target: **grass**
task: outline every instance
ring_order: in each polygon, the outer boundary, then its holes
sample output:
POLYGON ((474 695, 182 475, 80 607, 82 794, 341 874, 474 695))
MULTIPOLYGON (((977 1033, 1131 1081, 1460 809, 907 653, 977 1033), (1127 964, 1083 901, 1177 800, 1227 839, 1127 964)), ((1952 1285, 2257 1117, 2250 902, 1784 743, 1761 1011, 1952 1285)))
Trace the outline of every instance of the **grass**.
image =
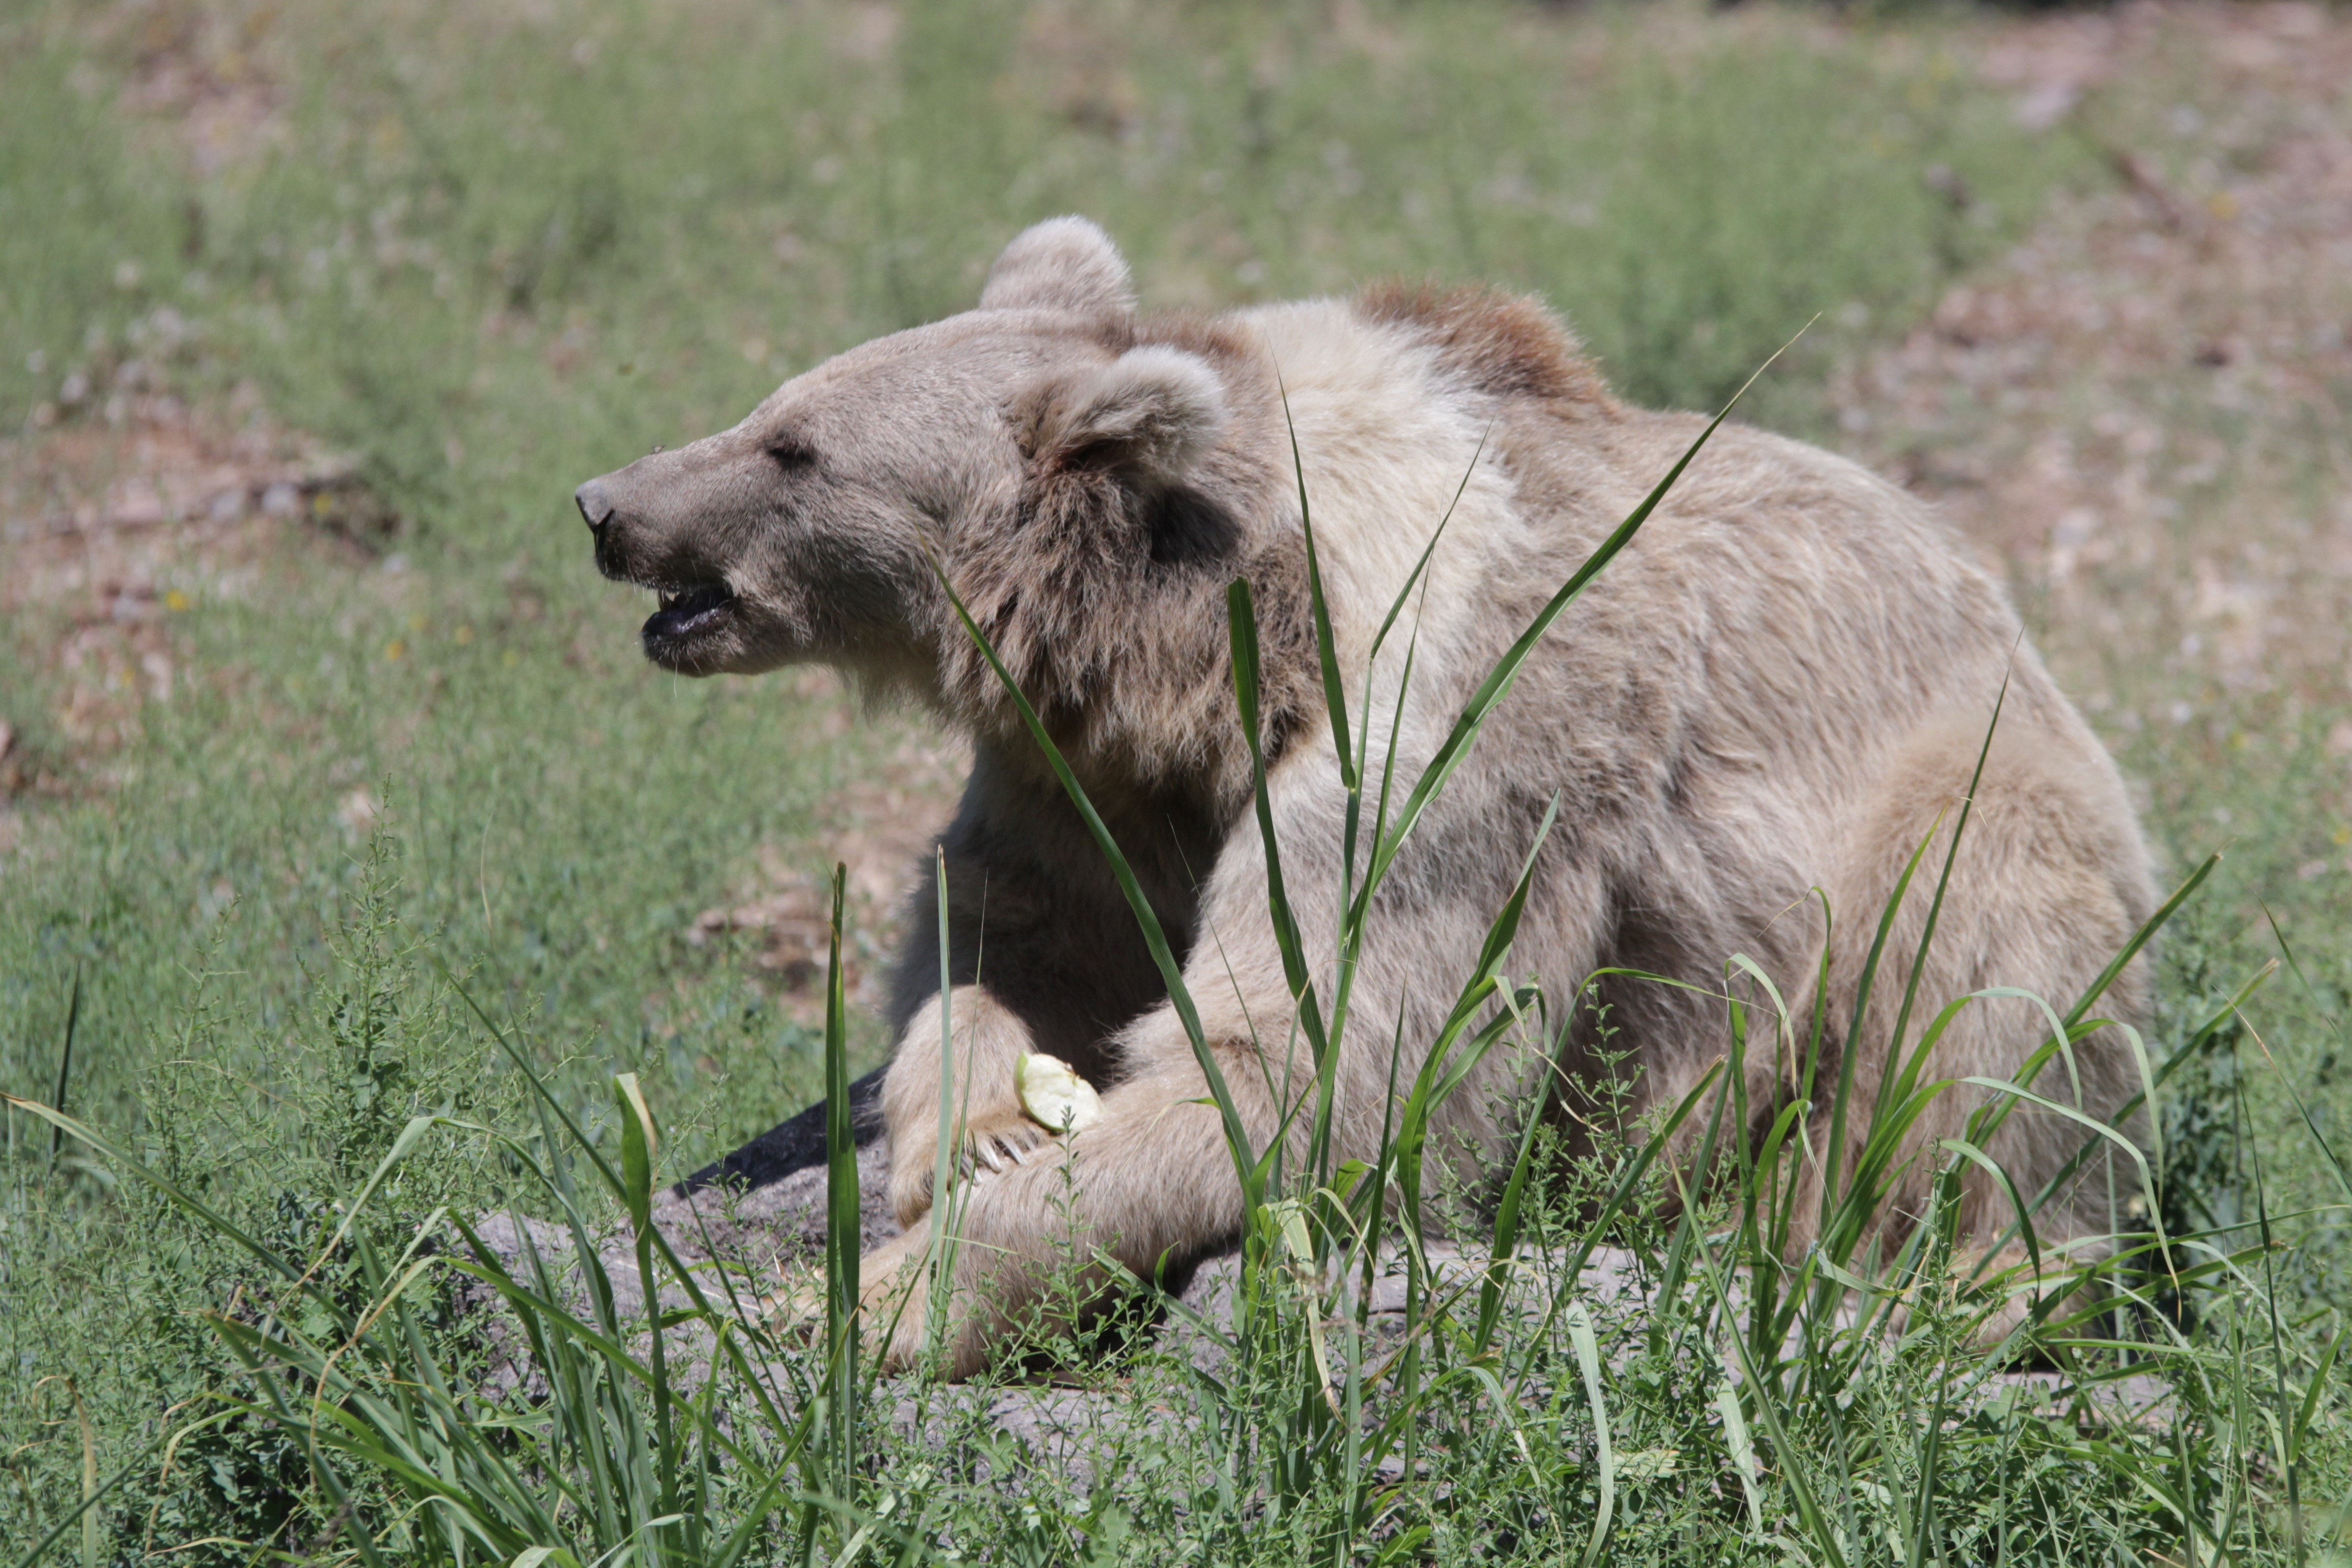
MULTIPOLYGON (((879 11, 705 6, 166 9, 160 29, 109 35, 75 11, 26 8, 0 27, 0 416, 27 427, 74 370, 105 387, 136 357, 201 406, 250 386, 276 415, 350 451, 404 531, 370 546, 296 536, 248 574, 179 559, 163 629, 180 679, 106 744, 71 724, 73 607, 30 607, 0 630, 0 710, 30 784, 0 867, 0 1090, 62 1106, 121 1158, 8 1116, 0 1254, 0 1560, 11 1560, 119 1475, 63 1548, 95 1560, 245 1561, 233 1538, 298 1556, 355 1552, 349 1524, 423 1529, 374 1461, 351 1460, 364 1496, 343 1513, 290 1416, 218 1404, 268 1400, 209 1312, 282 1340, 283 1391, 316 1385, 300 1355, 349 1342, 383 1413, 553 1492, 603 1463, 627 1507, 575 1541, 614 1552, 692 1481, 709 1534, 660 1551, 713 1557, 777 1474, 793 1478, 773 1553, 917 1533, 971 1560, 1328 1553, 1465 1556, 1483 1543, 1583 1556, 1606 1489, 1612 1554, 1874 1555, 1885 1530, 1964 1555, 2179 1552, 2182 1510, 2215 1521, 2193 1558, 2296 1553, 2284 1476, 2342 1474, 2341 1373, 2317 1371, 2340 1307, 2340 1225, 2285 1215, 2341 1196, 2279 1084, 2302 1085, 2319 1132, 2343 1142, 2329 1040, 2352 958, 2292 868, 2324 747, 2256 779, 2199 752, 2142 754, 2168 839, 2230 808, 2243 842, 2168 934, 2166 1047, 2185 1046, 2270 950, 2246 936, 2255 894, 2277 905, 2314 985, 2280 979, 2181 1063, 2165 1111, 2180 1179, 2166 1222, 2238 1256, 2266 1216, 2296 1247, 2244 1263, 2184 1346, 2097 1352, 2162 1357, 2188 1416, 2169 1432, 2083 1431, 2022 1395, 1923 1455, 1920 1415, 1959 1355, 1957 1320, 1883 1364, 1835 1324, 1744 1418, 1760 1470, 1732 1458, 1707 1258, 1630 1219, 1619 1233, 1663 1286, 1655 1312, 1522 1325, 1509 1309, 1424 1310, 1420 1381, 1398 1428, 1422 1484, 1350 1479, 1367 1459, 1307 1397, 1317 1317, 1279 1267, 1254 1271, 1260 1326, 1219 1391, 1142 1351, 1102 1373, 1201 1415, 1179 1433, 1098 1432, 1098 1471, 1149 1478, 1139 1492, 1042 1476, 1016 1504, 979 1403, 936 1393, 951 1443, 866 1421, 856 1476, 795 1437, 806 1382, 761 1426, 757 1379, 816 1375, 797 1346, 680 1394, 666 1435, 642 1389, 647 1352, 593 1311, 538 1320, 580 1356, 572 1403, 437 1406, 403 1378, 461 1354, 449 1265, 436 1263, 371 1321, 424 1215, 513 1205, 598 1229, 628 1211, 622 1072, 667 1123, 662 1175, 693 1167, 821 1090, 827 1038, 735 942, 686 940, 763 845, 806 869, 831 863, 827 812, 875 764, 877 742, 805 743, 835 701, 772 682, 695 686, 657 678, 633 653, 634 605, 593 580, 563 499, 578 477, 731 420, 783 374, 864 338, 967 303, 995 245, 1031 217, 1084 209, 1112 227, 1154 302, 1211 306, 1416 270, 1541 289, 1570 312, 1633 396, 1710 405, 1815 310, 1831 313, 1751 416, 1819 435, 1821 378, 2024 229, 2051 193, 2105 176, 2066 136, 2032 136, 1952 63, 1953 18, 1885 33, 1782 12, 1730 19, 1371 9, 1360 22, 1244 6, 1069 13, 982 5, 879 11), (123 114, 114 98, 163 58, 275 84, 278 141, 192 174, 168 125, 123 114), (275 1269, 130 1171, 137 1162, 301 1273, 418 1114, 450 1119, 394 1163, 324 1276, 254 1310, 275 1269), (1551 1402, 1541 1422, 1499 1422, 1468 1345, 1485 1333, 1551 1402), (1802 1483, 1829 1528, 1782 1529, 1802 1483), (1595 1468, 1596 1407, 1619 1454, 1633 1469, 1595 1468)), ((1608 1164, 1525 1194, 1519 1224, 1537 1258, 1590 1235, 1579 1205, 1626 1177, 1608 1164)), ((832 1058, 877 1059, 877 1026, 849 1016, 832 1058)), ((2327 1499, 2305 1488, 2307 1559, 2326 1552, 2327 1499)), ((53 428, 100 429, 96 400, 53 428)))

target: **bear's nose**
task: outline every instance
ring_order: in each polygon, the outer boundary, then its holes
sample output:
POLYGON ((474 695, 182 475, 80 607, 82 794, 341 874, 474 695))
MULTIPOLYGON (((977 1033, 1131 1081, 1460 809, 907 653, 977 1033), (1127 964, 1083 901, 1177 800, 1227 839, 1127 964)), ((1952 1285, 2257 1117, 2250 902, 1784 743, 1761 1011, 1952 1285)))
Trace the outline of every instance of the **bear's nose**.
POLYGON ((575 492, 575 501, 583 519, 593 531, 600 531, 611 516, 614 509, 600 479, 592 479, 578 487, 575 492))

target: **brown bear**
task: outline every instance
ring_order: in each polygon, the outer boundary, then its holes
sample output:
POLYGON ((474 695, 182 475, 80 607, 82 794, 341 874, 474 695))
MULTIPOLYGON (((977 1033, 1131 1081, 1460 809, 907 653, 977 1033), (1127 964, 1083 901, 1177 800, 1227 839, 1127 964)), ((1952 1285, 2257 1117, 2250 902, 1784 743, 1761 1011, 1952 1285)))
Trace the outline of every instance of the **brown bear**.
MULTIPOLYGON (((1227 584, 1250 583, 1260 629, 1267 785, 1286 883, 1324 995, 1339 920, 1344 798, 1310 609, 1303 490, 1353 717, 1409 785, 1496 658, 1695 439, 1703 420, 1622 405, 1559 319, 1528 298, 1401 285, 1213 316, 1139 314, 1125 262, 1095 225, 1066 216, 1023 232, 993 264, 976 310, 856 347, 788 382, 735 427, 590 481, 576 493, 604 574, 658 595, 642 642, 655 663, 697 676, 820 660, 921 704, 971 736, 976 761, 945 851, 961 1142, 980 1173, 966 1194, 950 1363, 967 1373, 1028 1301, 1068 1227, 1138 1272, 1234 1238, 1244 1222, 1236 1173, 1192 1044, 1105 859, 940 584, 950 583, 1084 784, 1183 961, 1183 976, 1254 1147, 1278 1135, 1284 1089, 1311 1079, 1268 909, 1268 873, 1230 670, 1227 584), (1101 1089, 1099 1122, 1062 1141, 1024 1113, 1013 1068, 1031 1050, 1064 1058, 1101 1089), (1443 537, 1368 677, 1375 632, 1444 520, 1443 537)), ((1335 1159, 1373 1154, 1395 1084, 1411 1081, 1556 800, 1508 968, 1565 999, 1611 966, 1678 977, 1696 990, 1610 976, 1597 989, 1638 1110, 1675 1102, 1727 1050, 1724 963, 1745 953, 1772 978, 1804 1038, 1821 1004, 1833 1084, 1879 911, 1916 848, 1950 826, 2006 690, 1909 1031, 1951 997, 1998 984, 2071 1004, 2152 911, 2151 866, 2116 769, 2028 646, 2002 591, 1916 501, 1853 464, 1797 441, 1725 425, 1631 543, 1548 632, 1465 763, 1407 840, 1377 899, 1339 1060, 1335 1159)), ((938 1134, 941 966, 927 875, 898 967, 891 1020, 901 1043, 881 1095, 900 1219, 926 1212, 938 1134)), ((1540 1100, 1549 1050, 1573 1073, 1597 1071, 1590 1024, 1553 1043, 1509 1037, 1441 1110, 1432 1141, 1501 1151, 1511 1133, 1497 1108, 1540 1100)), ((2008 1076, 2048 1037, 2034 1002, 1995 998, 1968 1007, 1937 1047, 1931 1077, 2008 1076)), ((1924 886, 1904 904, 1858 1037, 1856 1103, 1871 1103, 1928 901, 1924 886)), ((2039 1086, 2105 1117, 2138 1085, 2127 1042, 2107 1027, 2039 1086)), ((1990 1151, 2029 1194, 2058 1173, 2084 1132, 2053 1112, 2019 1111, 1990 1151)), ((2103 1234, 2108 1188, 2079 1183, 2040 1217, 2045 1239, 2103 1234)), ((1786 1046, 1749 1055, 1748 1105, 1787 1103, 1795 1068, 1786 1046)), ((1961 1228, 1981 1244, 2007 1226, 2010 1201, 1971 1167, 1961 1228)), ((865 1261, 869 1300, 908 1282, 925 1226, 865 1261)), ((1914 1129, 1914 1148, 1958 1133, 1983 1090, 1944 1093, 1914 1129)), ((2104 1016, 2139 1018, 2147 983, 2136 963, 2101 1005, 2104 1016)), ((1917 1212, 1932 1162, 1916 1159, 1885 1207, 1896 1224, 1917 1212)), ((919 1291, 888 1352, 904 1363, 924 1339, 919 1291)))

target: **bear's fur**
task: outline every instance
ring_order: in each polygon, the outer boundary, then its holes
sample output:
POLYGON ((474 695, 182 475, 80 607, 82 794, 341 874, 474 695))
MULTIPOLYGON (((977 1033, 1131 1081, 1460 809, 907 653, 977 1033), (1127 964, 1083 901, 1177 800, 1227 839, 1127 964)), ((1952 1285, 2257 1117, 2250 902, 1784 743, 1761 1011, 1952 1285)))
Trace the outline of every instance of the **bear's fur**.
MULTIPOLYGON (((1023 233, 995 263, 977 310, 864 344, 787 383, 736 427, 582 486, 601 568, 664 595, 643 637, 654 661, 697 675, 822 659, 921 702, 971 736, 977 761, 945 834, 961 1139, 987 1168, 968 1192, 951 1361, 970 1372, 1072 1226, 1138 1272, 1234 1237, 1244 1219, 1235 1172, 1192 1051, 1110 872, 933 575, 943 571, 1057 741, 1182 952, 1187 984, 1254 1142, 1275 1136, 1294 1034, 1229 668, 1225 584, 1248 579, 1259 618, 1272 815, 1309 954, 1330 954, 1337 936, 1342 791, 1317 665, 1292 426, 1352 713, 1409 784, 1484 675, 1562 583, 1689 446, 1703 422, 1619 405, 1557 317, 1522 297, 1399 287, 1213 316, 1139 314, 1124 262, 1092 224, 1062 217, 1023 233), (1066 1147, 1023 1116, 1011 1064, 1032 1048, 1067 1058, 1102 1089, 1103 1121, 1066 1147), (1444 535, 1360 702, 1374 630, 1450 509, 1444 535)), ((1911 1026, 1968 990, 2004 984, 2070 1005, 2152 911, 2149 862, 2116 768, 2027 645, 2003 593, 1911 498, 1850 463, 1800 443, 1727 424, 1631 544, 1555 626, 1396 863, 1377 903, 1339 1065, 1336 1159, 1368 1155, 1380 1139, 1395 1038, 1409 1082, 1557 796, 1509 969, 1564 1000, 1603 965, 1717 984, 1732 953, 1754 958, 1807 1029, 1826 941, 1828 1039, 1843 1041, 1878 913, 1912 853, 1966 791, 2004 680, 2008 690, 1911 1026)), ((939 956, 926 876, 898 973, 885 1109, 901 1218, 926 1210, 939 1106, 939 956)), ((1599 986, 1641 1110, 1679 1099, 1727 1048, 1724 1006, 1698 992, 1612 979, 1599 986)), ((2034 1003, 2003 998, 1968 1007, 1937 1046, 1932 1077, 2008 1076, 2047 1034, 2034 1003)), ((1539 1088, 1540 1051, 1507 1046, 1444 1107, 1433 1136, 1499 1150, 1498 1110, 1539 1088)), ((1927 903, 1924 886, 1903 906, 1864 1023, 1854 1091, 1869 1105, 1927 903)), ((2083 1137, 2060 1117, 2021 1110, 1990 1151, 2029 1194, 2051 1178, 2083 1137)), ((2125 1041, 2106 1028, 2074 1052, 2081 1106, 2108 1115, 2137 1083, 2125 1041)), ((2105 1188, 2081 1184, 2041 1221, 2045 1238, 2104 1233, 2105 1188)), ((2007 1199, 1971 1168, 1961 1229, 1983 1241, 2008 1221, 2007 1199)), ((1753 1055, 1748 1104, 1787 1103, 1792 1063, 1753 1055)), ((926 1226, 866 1263, 870 1291, 901 1285, 926 1226)), ((1979 1092, 1938 1098, 1913 1141, 1956 1135, 1979 1092)), ((1888 1206, 1896 1225, 1917 1209, 1930 1161, 1916 1161, 1888 1206)), ((2137 963, 2102 1005, 2126 1021, 2146 1010, 2137 963)), ((922 1340, 919 1292, 891 1350, 901 1360, 922 1340)), ((1587 1037, 1563 1047, 1571 1070, 1597 1071, 1587 1037)))

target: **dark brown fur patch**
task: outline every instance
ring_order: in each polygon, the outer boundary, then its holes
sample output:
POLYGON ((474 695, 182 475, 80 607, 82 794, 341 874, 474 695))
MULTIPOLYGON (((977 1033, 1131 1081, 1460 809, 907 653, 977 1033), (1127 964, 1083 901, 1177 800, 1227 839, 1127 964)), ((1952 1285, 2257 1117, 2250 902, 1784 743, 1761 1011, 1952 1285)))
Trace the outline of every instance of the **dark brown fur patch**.
MULTIPOLYGON (((1053 438, 1067 393, 1053 377, 1018 391, 1008 408, 1027 461, 1019 491, 1003 507, 962 520, 950 544, 950 572, 973 617, 1104 810, 1114 796, 1146 800, 1163 816, 1166 795, 1192 797, 1206 818, 1223 823, 1247 805, 1251 767, 1234 715, 1225 587, 1236 576, 1252 583, 1260 652, 1262 731, 1270 760, 1307 727, 1321 699, 1299 533, 1284 526, 1286 479, 1245 437, 1280 416, 1261 345, 1245 327, 1184 312, 1146 318, 1098 341, 1107 357, 1146 344, 1176 347, 1209 362, 1222 377, 1235 414, 1227 437, 1174 480, 1140 479, 1118 462, 1058 450, 1053 438)), ((961 627, 946 626, 940 647, 941 679, 983 741, 1009 758, 1032 759, 1035 749, 961 627)))
POLYGON ((1356 310, 1369 321, 1416 329, 1434 346, 1447 365, 1471 387, 1498 397, 1539 399, 1575 406, 1576 411, 1612 416, 1618 406, 1601 377, 1564 321, 1534 298, 1486 288, 1455 288, 1396 280, 1369 286, 1357 298, 1356 310))

